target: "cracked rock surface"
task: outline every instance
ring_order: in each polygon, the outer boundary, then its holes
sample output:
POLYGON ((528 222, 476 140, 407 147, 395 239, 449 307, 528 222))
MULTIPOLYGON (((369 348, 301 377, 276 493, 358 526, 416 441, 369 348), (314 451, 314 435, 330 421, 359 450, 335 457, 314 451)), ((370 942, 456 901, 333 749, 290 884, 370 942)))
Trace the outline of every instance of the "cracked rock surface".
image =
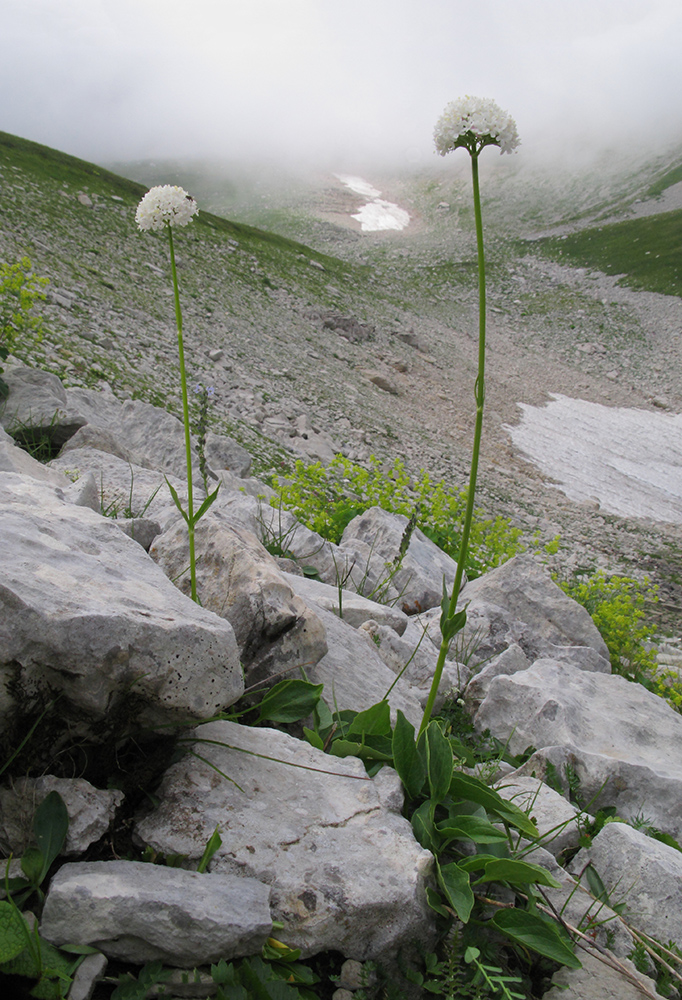
POLYGON ((164 853, 184 853, 191 862, 200 859, 207 839, 218 825, 223 843, 211 861, 211 871, 256 878, 272 887, 272 917, 285 925, 277 936, 301 949, 303 957, 330 948, 361 961, 391 952, 420 938, 427 943, 435 927, 425 899, 425 887, 431 871, 433 857, 414 840, 409 822, 401 817, 402 794, 396 773, 387 769, 369 780, 360 760, 333 758, 279 731, 244 727, 222 720, 199 727, 194 733, 201 741, 194 748, 209 764, 189 755, 167 772, 159 790, 160 806, 136 821, 137 839, 164 853))

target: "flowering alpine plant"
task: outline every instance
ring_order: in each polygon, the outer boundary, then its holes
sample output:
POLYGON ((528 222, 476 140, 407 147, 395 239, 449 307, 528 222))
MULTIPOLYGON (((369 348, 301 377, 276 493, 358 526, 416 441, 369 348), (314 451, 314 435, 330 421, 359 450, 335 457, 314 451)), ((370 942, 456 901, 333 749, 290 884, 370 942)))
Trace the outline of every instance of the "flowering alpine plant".
POLYGON ((193 496, 190 423, 182 327, 182 321, 173 238, 173 228, 187 226, 198 212, 197 202, 180 186, 163 185, 151 188, 137 206, 135 218, 140 231, 166 230, 169 239, 171 270, 175 305, 185 440, 188 492, 187 511, 182 506, 177 492, 167 480, 172 497, 188 527, 190 564, 190 589, 192 599, 198 603, 196 583, 196 566, 194 536, 194 527, 217 496, 218 490, 207 496, 195 514, 193 496))
POLYGON ((477 480, 485 394, 485 350, 486 316, 485 265, 478 169, 478 157, 485 146, 498 146, 502 153, 512 153, 520 143, 514 120, 493 101, 468 95, 447 105, 434 130, 435 150, 442 156, 461 147, 468 151, 471 159, 479 280, 479 317, 478 372, 475 384, 476 417, 470 475, 465 514, 452 593, 448 595, 444 582, 440 626, 442 639, 433 679, 419 732, 424 731, 431 717, 447 654, 454 637, 466 624, 466 608, 457 612, 457 602, 462 583, 464 568, 467 555, 477 480))

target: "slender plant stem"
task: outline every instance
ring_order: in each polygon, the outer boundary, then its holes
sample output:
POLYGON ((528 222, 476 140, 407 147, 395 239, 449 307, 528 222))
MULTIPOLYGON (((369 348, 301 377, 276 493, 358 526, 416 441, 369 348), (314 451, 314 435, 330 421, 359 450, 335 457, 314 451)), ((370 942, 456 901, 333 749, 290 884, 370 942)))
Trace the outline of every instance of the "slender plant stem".
MULTIPOLYGON (((450 619, 455 615, 468 549, 474 506, 479 460, 485 395, 486 296, 483 233, 478 172, 478 151, 470 149, 478 259, 479 285, 479 319, 478 372, 475 384, 476 416, 469 484, 455 577, 447 615, 450 619)), ((452 639, 443 636, 432 683, 418 735, 424 731, 430 719, 440 683, 446 658, 452 639)))
POLYGON ((182 320, 172 231, 172 227, 168 224, 167 229, 169 238, 172 280, 173 281, 180 370, 186 457, 188 493, 188 502, 187 519, 189 542, 191 597, 197 603, 196 570, 194 536, 194 523, 193 500, 190 423, 182 328, 182 320))

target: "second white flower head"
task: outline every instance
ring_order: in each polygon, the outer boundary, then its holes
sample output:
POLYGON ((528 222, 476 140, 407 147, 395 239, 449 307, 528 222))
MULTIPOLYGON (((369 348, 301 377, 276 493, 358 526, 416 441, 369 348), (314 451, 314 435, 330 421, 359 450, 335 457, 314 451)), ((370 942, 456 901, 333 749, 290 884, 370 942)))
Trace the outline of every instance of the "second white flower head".
POLYGON ((459 147, 467 148, 471 152, 478 153, 485 145, 497 145, 503 153, 511 153, 520 143, 515 122, 508 112, 504 111, 492 100, 467 95, 447 105, 435 128, 434 137, 437 152, 443 155, 459 147))
POLYGON ((140 202, 137 209, 135 219, 140 230, 157 230, 169 226, 186 226, 198 211, 198 206, 195 200, 180 186, 163 185, 151 188, 145 195, 140 202))

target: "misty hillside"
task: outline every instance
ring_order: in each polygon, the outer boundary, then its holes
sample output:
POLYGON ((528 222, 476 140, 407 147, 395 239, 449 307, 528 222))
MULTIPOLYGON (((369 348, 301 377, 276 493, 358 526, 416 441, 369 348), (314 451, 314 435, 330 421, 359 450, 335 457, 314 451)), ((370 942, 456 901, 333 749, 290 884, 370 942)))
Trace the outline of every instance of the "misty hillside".
MULTIPOLYGON (((214 425, 241 440, 256 458, 256 473, 285 469, 300 456, 293 424, 302 419, 355 461, 401 457, 414 473, 421 467, 453 487, 466 483, 474 415, 473 388, 476 366, 477 296, 473 217, 466 164, 448 163, 414 176, 367 178, 411 214, 411 225, 402 232, 363 233, 350 217, 362 201, 332 176, 311 178, 240 177, 180 164, 126 166, 135 181, 30 142, 0 133, 1 260, 29 255, 37 273, 50 278, 43 343, 18 345, 20 359, 55 371, 67 384, 95 386, 105 380, 119 396, 133 395, 180 412, 176 338, 165 234, 138 232, 133 218, 138 201, 151 183, 181 183, 197 197, 201 214, 176 240, 190 381, 215 386, 214 425)), ((682 574, 682 534, 677 526, 608 516, 593 505, 571 503, 513 449, 505 425, 518 421, 518 403, 543 404, 552 392, 616 406, 682 411, 682 261, 681 156, 678 152, 651 163, 620 164, 608 174, 603 164, 566 177, 519 168, 513 159, 492 157, 482 173, 489 287, 489 347, 486 413, 480 479, 480 506, 486 514, 509 517, 535 546, 560 534, 563 545, 556 559, 573 569, 600 565, 633 573, 650 572, 673 606, 682 574)))

